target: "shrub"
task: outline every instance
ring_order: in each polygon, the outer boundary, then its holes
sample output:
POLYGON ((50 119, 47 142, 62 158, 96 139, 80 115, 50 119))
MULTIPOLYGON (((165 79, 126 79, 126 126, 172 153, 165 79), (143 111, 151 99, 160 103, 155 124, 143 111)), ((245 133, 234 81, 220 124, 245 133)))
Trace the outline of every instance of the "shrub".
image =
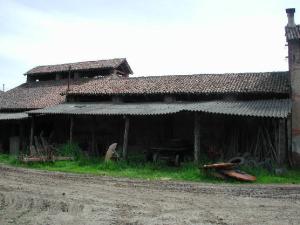
POLYGON ((61 156, 73 156, 75 160, 78 160, 84 158, 83 152, 82 151, 77 143, 66 143, 59 147, 59 150, 58 148, 57 153, 61 156))

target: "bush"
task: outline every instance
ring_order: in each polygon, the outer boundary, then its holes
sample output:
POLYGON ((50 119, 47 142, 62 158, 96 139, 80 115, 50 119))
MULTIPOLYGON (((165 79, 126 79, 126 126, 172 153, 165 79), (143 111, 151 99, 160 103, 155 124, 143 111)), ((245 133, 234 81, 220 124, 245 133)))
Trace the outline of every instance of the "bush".
POLYGON ((70 156, 74 157, 75 160, 78 160, 84 158, 83 152, 82 151, 77 143, 66 143, 59 147, 59 150, 58 148, 57 153, 61 156, 70 156))

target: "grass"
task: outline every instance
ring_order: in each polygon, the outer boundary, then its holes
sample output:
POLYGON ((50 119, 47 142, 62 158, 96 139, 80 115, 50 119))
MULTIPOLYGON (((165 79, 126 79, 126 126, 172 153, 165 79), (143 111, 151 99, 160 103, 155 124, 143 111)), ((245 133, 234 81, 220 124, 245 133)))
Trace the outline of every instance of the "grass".
MULTIPOLYGON (((114 162, 104 162, 103 159, 86 159, 82 158, 74 161, 59 161, 52 163, 32 163, 26 164, 19 162, 16 158, 4 154, 0 154, 0 163, 20 167, 31 168, 45 170, 85 174, 104 175, 118 177, 123 177, 144 179, 153 180, 176 180, 200 182, 205 182, 216 183, 220 182, 235 183, 240 183, 232 180, 223 181, 213 177, 201 170, 199 170, 193 163, 183 164, 180 168, 168 166, 165 164, 158 164, 148 163, 137 158, 129 160, 129 162, 122 161, 114 162)), ((268 184, 275 183, 300 184, 300 170, 289 170, 283 175, 276 175, 261 168, 241 168, 245 171, 257 177, 257 181, 254 183, 268 184)))
POLYGON ((277 175, 273 173, 271 173, 265 169, 261 168, 242 168, 244 171, 256 176, 258 178, 257 179, 256 183, 267 184, 300 184, 300 170, 294 169, 289 169, 282 175, 277 175))

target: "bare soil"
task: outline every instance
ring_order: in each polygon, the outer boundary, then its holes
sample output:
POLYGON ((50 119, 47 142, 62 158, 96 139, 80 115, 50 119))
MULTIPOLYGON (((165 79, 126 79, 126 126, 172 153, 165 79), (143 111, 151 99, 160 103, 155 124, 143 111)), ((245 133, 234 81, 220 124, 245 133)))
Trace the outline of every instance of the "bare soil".
POLYGON ((205 184, 186 182, 135 180, 123 178, 118 178, 60 173, 17 168, 1 165, 0 170, 0 225, 13 224, 55 225, 66 224, 74 225, 125 224, 173 224, 244 224, 276 224, 280 225, 287 224, 300 224, 300 185, 253 185, 205 184))

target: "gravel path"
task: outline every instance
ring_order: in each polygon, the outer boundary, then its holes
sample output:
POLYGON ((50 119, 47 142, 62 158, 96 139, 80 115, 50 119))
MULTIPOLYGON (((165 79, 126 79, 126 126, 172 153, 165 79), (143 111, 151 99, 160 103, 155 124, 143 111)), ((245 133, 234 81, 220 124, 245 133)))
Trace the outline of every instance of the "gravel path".
POLYGON ((300 185, 240 185, 218 184, 203 184, 187 182, 159 181, 131 180, 133 179, 70 174, 55 172, 47 172, 35 170, 16 168, 0 165, 0 225, 8 224, 59 225, 63 224, 78 225, 121 224, 141 224, 145 225, 152 224, 244 224, 276 224, 280 225, 287 224, 300 224, 300 185))

